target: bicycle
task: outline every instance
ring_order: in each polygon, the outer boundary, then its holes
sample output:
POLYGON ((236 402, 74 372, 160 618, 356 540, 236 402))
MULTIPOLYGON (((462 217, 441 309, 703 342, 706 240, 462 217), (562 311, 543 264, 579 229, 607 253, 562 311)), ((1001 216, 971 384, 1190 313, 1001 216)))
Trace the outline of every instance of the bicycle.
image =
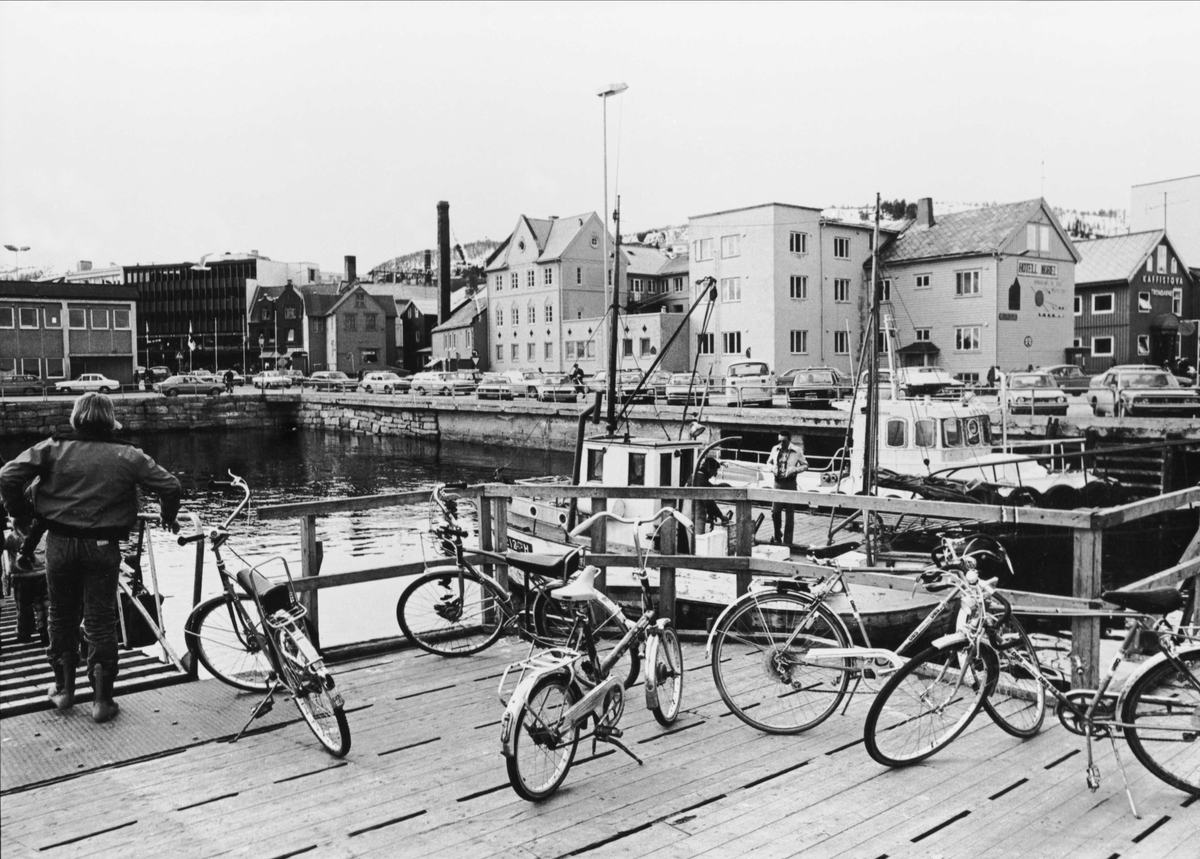
MULTIPOLYGON (((767 733, 796 734, 816 727, 832 715, 845 700, 847 709, 862 680, 885 678, 904 668, 906 661, 902 655, 944 615, 958 604, 957 625, 970 648, 969 670, 961 674, 971 684, 974 703, 993 709, 983 694, 994 682, 998 668, 995 652, 980 647, 985 617, 990 624, 1007 620, 1006 603, 977 573, 977 562, 986 558, 1007 562, 1002 546, 986 535, 943 532, 933 554, 934 563, 918 576, 913 589, 923 584, 930 592, 949 591, 895 650, 873 647, 843 569, 834 565, 830 575, 814 579, 797 578, 774 581, 735 600, 717 618, 707 644, 715 685, 729 709, 745 723, 767 733), (844 620, 825 603, 832 595, 844 593, 865 646, 854 645, 844 620)), ((961 732, 975 715, 976 706, 957 727, 961 732)))
POLYGON ((1001 637, 995 645, 1021 677, 1034 680, 1040 690, 1056 698, 1056 717, 1070 732, 1087 738, 1087 785, 1093 793, 1099 789, 1100 773, 1092 754, 1092 739, 1106 737, 1110 740, 1132 812, 1140 819, 1116 743, 1116 734, 1121 733, 1134 756, 1157 778, 1192 795, 1200 795, 1200 635, 1195 627, 1172 627, 1166 616, 1185 606, 1182 592, 1169 587, 1137 592, 1112 591, 1101 594, 1104 600, 1131 614, 1113 614, 1126 620, 1126 634, 1117 653, 1094 690, 1082 689, 1063 691, 1035 660, 1026 659, 1021 643, 1001 637), (1151 656, 1128 679, 1119 693, 1107 692, 1120 665, 1138 654, 1151 656))
POLYGON ((254 720, 272 710, 275 694, 283 687, 291 696, 306 723, 323 746, 335 757, 344 757, 351 747, 351 736, 342 698, 323 658, 312 643, 304 606, 298 602, 288 564, 280 556, 229 575, 221 550, 229 538, 228 526, 250 501, 251 491, 245 480, 231 472, 231 486, 241 489, 245 495, 222 524, 204 530, 197 515, 191 513, 195 533, 177 538, 180 545, 208 540, 224 593, 199 604, 191 612, 184 627, 188 649, 217 679, 239 690, 266 692, 232 742, 237 742, 254 720), (278 560, 285 572, 284 581, 272 581, 260 571, 262 567, 278 560))
MULTIPOLYGON (((507 631, 515 632, 520 638, 544 645, 564 641, 574 613, 549 595, 551 589, 562 585, 579 569, 583 549, 578 546, 561 555, 514 552, 498 553, 474 547, 469 550, 485 559, 521 570, 519 603, 496 580, 469 563, 462 539, 470 534, 458 517, 458 501, 446 491, 465 488, 465 484, 443 484, 434 488, 430 499, 437 519, 430 532, 440 555, 447 558, 449 563, 429 568, 406 587, 396 605, 396 617, 401 630, 410 642, 428 652, 447 657, 460 657, 477 653, 491 646, 507 631)), ((607 643, 619 639, 625 630, 617 615, 596 611, 591 619, 597 638, 607 643)), ((631 685, 638 674, 640 657, 635 649, 626 653, 622 673, 631 685)))
POLYGON ((598 568, 589 565, 573 581, 550 592, 555 599, 576 605, 575 619, 565 646, 551 648, 506 668, 498 689, 505 711, 501 724, 501 745, 511 786, 524 800, 539 801, 551 796, 564 781, 574 760, 583 727, 592 719, 593 754, 597 741, 613 745, 642 765, 643 761, 620 740, 624 733, 617 725, 625 710, 625 685, 613 669, 623 652, 635 649, 638 642, 645 642, 647 670, 645 693, 646 706, 662 726, 676 722, 682 703, 683 675, 682 652, 676 632, 668 619, 657 617, 650 588, 646 563, 649 550, 643 551, 639 534, 644 526, 658 524, 648 536, 650 543, 670 517, 690 529, 688 518, 668 507, 649 519, 627 519, 602 510, 579 525, 571 534, 579 535, 601 520, 610 519, 634 526, 642 611, 637 621, 629 621, 609 599, 593 587, 598 568), (598 602, 625 625, 624 636, 607 655, 598 654, 588 605, 598 602), (509 675, 519 670, 513 693, 505 700, 504 693, 509 675))

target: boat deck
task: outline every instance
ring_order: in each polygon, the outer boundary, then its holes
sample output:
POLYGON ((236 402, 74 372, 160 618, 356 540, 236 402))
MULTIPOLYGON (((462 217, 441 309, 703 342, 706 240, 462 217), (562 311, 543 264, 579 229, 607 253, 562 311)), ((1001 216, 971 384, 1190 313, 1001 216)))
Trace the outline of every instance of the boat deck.
POLYGON ((876 765, 863 750, 861 729, 871 695, 861 690, 847 711, 803 736, 762 735, 728 713, 715 688, 701 642, 685 643, 684 713, 666 730, 642 707, 640 685, 632 690, 623 721, 627 743, 645 760, 644 767, 614 749, 581 744, 576 764, 558 794, 538 806, 519 799, 509 787, 499 746, 498 678, 505 666, 528 652, 515 638, 473 657, 449 661, 410 649, 339 664, 334 670, 346 700, 354 746, 343 762, 328 757, 285 699, 236 744, 227 742, 248 716, 257 697, 208 681, 124 694, 116 721, 94 726, 84 705, 67 714, 38 712, 0 719, 0 840, 4 856, 259 856, 546 857, 803 857, 1053 856, 1057 858, 1194 856, 1200 834, 1200 803, 1154 779, 1121 747, 1143 820, 1130 814, 1110 747, 1098 746, 1104 783, 1094 795, 1085 788, 1083 743, 1050 717, 1042 734, 1023 743, 1002 732, 982 714, 961 739, 926 763, 896 772, 876 765))

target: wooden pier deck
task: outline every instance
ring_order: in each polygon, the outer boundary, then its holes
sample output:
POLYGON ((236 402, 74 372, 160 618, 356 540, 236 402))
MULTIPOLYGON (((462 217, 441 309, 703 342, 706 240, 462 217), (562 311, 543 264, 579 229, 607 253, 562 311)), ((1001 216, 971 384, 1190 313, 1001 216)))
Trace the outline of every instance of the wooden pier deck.
POLYGON ((677 859, 696 857, 1010 857, 1195 857, 1200 838, 1200 803, 1156 780, 1121 747, 1143 819, 1130 814, 1110 747, 1098 747, 1104 783, 1094 795, 1085 786, 1083 743, 1049 716, 1043 734, 1024 743, 1001 732, 982 713, 959 741, 923 765, 895 772, 874 764, 862 747, 862 722, 871 697, 861 691, 847 712, 806 734, 790 737, 761 735, 728 713, 714 686, 701 643, 685 643, 684 711, 676 725, 664 730, 642 706, 641 685, 632 689, 623 721, 627 741, 646 762, 641 767, 617 750, 584 744, 560 793, 538 806, 519 799, 508 785, 499 745, 498 677, 508 662, 524 657, 527 647, 510 638, 474 657, 449 661, 410 649, 338 664, 334 671, 346 698, 354 745, 344 762, 328 757, 285 699, 236 744, 226 742, 245 720, 256 698, 210 681, 126 694, 116 721, 94 726, 82 705, 70 713, 40 712, 0 719, 0 846, 6 859, 21 857, 163 856, 508 857, 512 859, 632 856, 677 859))

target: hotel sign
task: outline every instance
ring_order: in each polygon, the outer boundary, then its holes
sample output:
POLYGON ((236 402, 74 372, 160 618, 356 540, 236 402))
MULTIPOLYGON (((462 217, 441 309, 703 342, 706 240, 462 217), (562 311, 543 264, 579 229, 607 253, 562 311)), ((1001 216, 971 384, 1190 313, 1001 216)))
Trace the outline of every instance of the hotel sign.
POLYGON ((1057 265, 1055 264, 1027 261, 1019 261, 1017 264, 1017 274, 1023 276, 1057 278, 1057 265))

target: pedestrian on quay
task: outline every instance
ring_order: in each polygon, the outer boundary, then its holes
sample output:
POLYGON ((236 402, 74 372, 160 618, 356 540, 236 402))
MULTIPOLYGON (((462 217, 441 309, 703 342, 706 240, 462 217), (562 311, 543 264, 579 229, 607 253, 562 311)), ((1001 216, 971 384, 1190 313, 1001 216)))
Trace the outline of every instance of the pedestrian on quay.
MULTIPOLYGON (((774 477, 774 488, 795 491, 797 487, 797 475, 808 469, 808 464, 804 456, 802 448, 793 444, 791 431, 779 430, 777 445, 772 448, 768 461, 774 477)), ((779 502, 772 502, 771 513, 774 532, 770 542, 775 545, 790 545, 794 538, 794 505, 779 502)))
POLYGON ((110 397, 89 391, 76 400, 71 416, 72 432, 58 434, 27 449, 0 468, 0 500, 13 519, 40 518, 48 528, 46 558, 49 599, 49 645, 47 654, 56 678, 50 697, 56 708, 64 711, 74 705, 80 603, 88 645, 87 669, 93 689, 92 718, 97 723, 111 720, 119 710, 112 693, 118 667, 117 632, 117 592, 121 555, 118 541, 127 538, 138 514, 137 485, 158 495, 163 526, 178 534, 176 519, 181 497, 181 482, 140 449, 113 436, 120 427, 110 397), (25 493, 36 480, 32 501, 25 493))
POLYGON ((223 377, 225 386, 225 390, 227 394, 233 394, 234 376, 233 369, 227 369, 223 377))
MULTIPOLYGON (((728 525, 732 515, 723 513, 714 501, 707 499, 697 502, 696 533, 701 534, 710 531, 712 525, 718 524, 728 525)), ((716 458, 710 456, 705 458, 701 463, 692 484, 696 488, 708 488, 728 486, 724 483, 714 483, 720 464, 716 458)))

